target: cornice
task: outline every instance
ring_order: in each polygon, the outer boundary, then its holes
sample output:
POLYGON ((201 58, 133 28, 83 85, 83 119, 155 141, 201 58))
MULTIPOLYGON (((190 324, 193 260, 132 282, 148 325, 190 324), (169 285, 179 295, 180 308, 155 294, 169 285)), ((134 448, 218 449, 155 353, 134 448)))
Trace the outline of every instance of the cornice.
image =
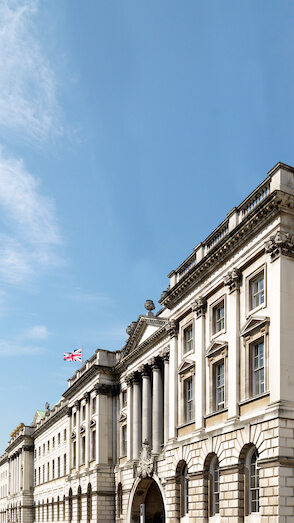
POLYGON ((187 293, 204 278, 205 278, 219 266, 228 257, 240 246, 240 243, 246 241, 249 235, 258 230, 274 215, 280 211, 284 200, 283 196, 289 196, 279 191, 275 191, 266 197, 253 212, 248 214, 231 232, 224 236, 198 264, 192 266, 180 280, 170 289, 166 292, 164 296, 158 303, 170 309, 187 293))
POLYGON ((135 338, 134 342, 122 356, 122 358, 115 368, 116 372, 120 372, 134 359, 145 350, 153 345, 166 335, 166 330, 167 320, 161 320, 161 326, 150 336, 139 345, 135 346, 135 338))
POLYGON ((33 438, 34 440, 40 435, 64 416, 67 416, 67 404, 64 405, 64 406, 55 412, 51 412, 49 416, 45 417, 43 421, 42 419, 41 425, 37 427, 34 431, 33 438))
POLYGON ((63 394, 62 396, 68 400, 72 398, 76 393, 84 387, 86 383, 87 383, 101 371, 105 374, 109 374, 113 373, 113 367, 111 367, 100 365, 92 365, 89 369, 84 372, 63 394))

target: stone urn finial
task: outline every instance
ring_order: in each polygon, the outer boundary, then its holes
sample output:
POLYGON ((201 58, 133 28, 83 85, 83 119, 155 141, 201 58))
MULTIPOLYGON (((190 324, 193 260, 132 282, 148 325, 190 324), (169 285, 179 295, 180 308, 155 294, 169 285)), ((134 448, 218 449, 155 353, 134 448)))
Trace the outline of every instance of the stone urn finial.
POLYGON ((155 308, 154 302, 151 300, 146 300, 145 305, 144 304, 146 311, 147 309, 147 316, 154 316, 153 312, 152 312, 155 308))

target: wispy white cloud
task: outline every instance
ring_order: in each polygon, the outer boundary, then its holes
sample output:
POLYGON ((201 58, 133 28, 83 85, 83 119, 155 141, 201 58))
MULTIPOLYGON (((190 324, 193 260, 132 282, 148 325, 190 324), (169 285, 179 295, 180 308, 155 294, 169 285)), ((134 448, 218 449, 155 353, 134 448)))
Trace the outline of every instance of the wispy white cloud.
POLYGON ((9 0, 0 2, 0 133, 11 131, 28 141, 42 141, 52 134, 62 134, 62 127, 60 121, 60 111, 56 97, 57 84, 54 72, 40 45, 40 42, 36 34, 36 18, 38 10, 38 0, 9 0))
POLYGON ((50 334, 46 326, 42 325, 35 325, 25 330, 24 335, 25 338, 35 340, 47 340, 50 334))
POLYGON ((9 234, 0 234, 0 279, 13 284, 21 284, 27 281, 33 274, 37 275, 42 268, 54 266, 62 261, 56 249, 63 244, 56 221, 56 215, 53 202, 48 198, 42 195, 39 185, 34 177, 27 172, 22 161, 5 156, 0 146, 0 208, 4 223, 9 229, 9 234))
POLYGON ((23 356, 21 355, 30 356, 35 356, 43 354, 47 351, 45 348, 39 346, 18 344, 4 339, 0 339, 0 356, 8 357, 23 356))
POLYGON ((70 293, 69 298, 72 300, 86 304, 90 304, 89 305, 93 304, 95 305, 100 304, 104 306, 107 306, 111 304, 111 300, 110 296, 107 295, 102 293, 94 293, 83 291, 82 289, 78 288, 74 289, 72 293, 70 293))

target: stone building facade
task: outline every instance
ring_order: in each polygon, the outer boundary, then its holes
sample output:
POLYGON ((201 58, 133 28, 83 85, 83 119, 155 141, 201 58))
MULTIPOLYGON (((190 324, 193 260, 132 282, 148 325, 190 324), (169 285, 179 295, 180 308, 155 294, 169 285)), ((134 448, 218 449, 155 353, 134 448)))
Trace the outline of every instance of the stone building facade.
POLYGON ((29 521, 42 522, 64 521, 71 522, 175 522, 291 523, 294 519, 294 169, 279 162, 269 173, 267 177, 239 206, 235 207, 205 241, 197 245, 190 256, 175 270, 169 274, 170 284, 160 297, 161 310, 154 315, 154 303, 147 299, 146 312, 127 328, 128 340, 119 352, 98 350, 69 381, 69 386, 58 404, 35 416, 33 427, 18 427, 0 461, 0 523, 29 521), (22 472, 29 479, 27 484, 16 476, 22 472), (15 507, 31 507, 16 511, 15 507))

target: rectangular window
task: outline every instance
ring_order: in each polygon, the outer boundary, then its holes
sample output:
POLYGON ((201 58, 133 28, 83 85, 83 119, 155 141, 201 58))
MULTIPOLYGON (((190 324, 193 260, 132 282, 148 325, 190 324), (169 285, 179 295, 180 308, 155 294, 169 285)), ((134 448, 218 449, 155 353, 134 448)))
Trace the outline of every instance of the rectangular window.
POLYGON ((84 435, 81 439, 81 464, 85 464, 85 437, 84 435))
POLYGON ((49 481, 50 475, 50 465, 48 461, 47 466, 47 481, 49 481))
POLYGON ((186 353, 187 353, 193 350, 193 325, 191 325, 184 329, 184 339, 183 352, 186 353))
POLYGON ((55 463, 53 459, 52 464, 52 479, 56 478, 55 477, 55 463))
POLYGON ((44 484, 46 480, 45 477, 45 464, 43 464, 43 482, 44 484))
POLYGON ((66 467, 67 461, 66 454, 64 454, 64 475, 66 475, 66 467))
POLYGON ((55 439, 53 436, 52 443, 52 448, 56 447, 55 446, 55 439))
POLYGON ((252 395, 255 396, 261 394, 265 392, 265 384, 264 361, 264 342, 263 340, 259 342, 252 345, 252 395))
POLYGON ((261 273, 251 280, 249 284, 250 300, 250 310, 255 308, 263 304, 264 304, 264 272, 262 271, 261 273))
POLYGON ((190 377, 185 380, 184 381, 184 392, 185 412, 185 422, 189 422, 193 420, 194 419, 193 406, 193 379, 194 378, 190 377))
POLYGON ((122 393, 122 397, 121 395, 122 401, 122 408, 125 408, 127 405, 127 390, 123 390, 122 393))
POLYGON ((215 365, 215 409, 216 411, 224 409, 225 405, 225 384, 224 365, 224 361, 222 361, 216 364, 215 365))
POLYGON ((64 441, 66 441, 67 436, 66 429, 64 429, 64 441))
POLYGON ((57 476, 59 479, 60 475, 60 457, 58 457, 57 464, 57 476))
POLYGON ((50 441, 48 441, 47 444, 47 450, 49 453, 50 449, 50 441))
POLYGON ((45 444, 43 444, 43 455, 45 455, 45 444))
POLYGON ((86 417, 86 405, 83 405, 82 408, 82 421, 85 421, 86 417))
POLYGON ((60 433, 58 433, 58 446, 60 443, 60 438, 61 440, 60 436, 60 433))
POLYGON ((220 303, 213 308, 213 334, 215 334, 225 329, 225 316, 224 301, 223 299, 220 303))
POLYGON ((96 396, 92 398, 92 414, 96 413, 96 396))
POLYGON ((76 464, 76 441, 74 441, 73 444, 72 462, 72 467, 75 468, 76 464))
POLYGON ((91 460, 95 460, 96 458, 96 432, 94 429, 91 433, 91 460))
POLYGON ((121 446, 122 452, 122 456, 126 456, 127 454, 127 425, 123 425, 122 428, 121 432, 122 442, 122 448, 121 446))
POLYGON ((76 411, 73 415, 73 427, 77 426, 76 425, 76 411))

